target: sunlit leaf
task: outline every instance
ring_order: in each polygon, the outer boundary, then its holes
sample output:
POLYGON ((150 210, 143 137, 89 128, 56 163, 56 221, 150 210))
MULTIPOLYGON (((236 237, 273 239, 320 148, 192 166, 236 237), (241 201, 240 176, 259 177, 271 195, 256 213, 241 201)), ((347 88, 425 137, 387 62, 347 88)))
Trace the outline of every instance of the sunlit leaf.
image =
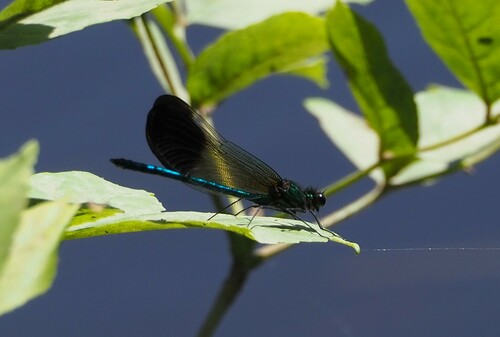
MULTIPOLYGON (((477 154, 493 144, 500 139, 500 125, 485 125, 486 107, 483 101, 475 94, 466 90, 435 86, 416 95, 416 101, 418 106, 421 135, 418 156, 420 160, 414 162, 391 179, 391 184, 400 185, 444 172, 454 165, 458 165, 469 157, 477 154)), ((500 105, 495 105, 492 115, 498 115, 500 111, 500 105)))
POLYGON ((0 274, 2 271, 3 265, 13 240, 14 234, 21 218, 21 214, 27 204, 27 195, 29 188, 29 178, 33 172, 33 167, 36 161, 38 154, 38 143, 34 141, 30 141, 23 146, 18 153, 0 161, 0 274))
POLYGON ((104 179, 87 172, 73 171, 68 172, 52 173, 43 172, 33 175, 30 181, 32 189, 29 194, 32 199, 54 200, 63 199, 69 202, 80 204, 88 204, 91 209, 93 206, 97 213, 100 210, 98 205, 118 209, 130 215, 139 214, 158 213, 165 210, 159 201, 155 198, 153 194, 142 190, 137 190, 124 187, 109 182, 104 179))
POLYGON ((465 85, 481 97, 488 105, 500 98, 500 6, 498 0, 462 0, 458 1, 442 0, 407 0, 407 3, 419 26, 425 39, 451 70, 465 85))
POLYGON ((291 69, 282 71, 285 74, 294 75, 310 79, 312 81, 317 85, 323 89, 328 87, 329 83, 327 76, 327 69, 328 57, 322 56, 315 59, 305 62, 297 67, 292 67, 291 69))
POLYGON ((70 226, 66 234, 66 239, 73 239, 129 232, 186 228, 200 228, 226 230, 240 234, 264 244, 311 242, 325 242, 332 241, 346 245, 359 252, 359 246, 354 243, 347 241, 330 231, 321 229, 318 225, 295 220, 265 217, 237 216, 222 214, 215 215, 211 213, 189 212, 162 212, 162 213, 138 215, 132 216, 122 213, 95 221, 70 226))
POLYGON ((232 94, 249 86, 258 80, 270 74, 285 71, 306 66, 311 58, 317 57, 326 51, 328 47, 325 32, 324 20, 320 18, 301 13, 285 13, 238 31, 226 33, 212 45, 206 48, 191 66, 187 80, 187 87, 194 106, 215 104, 232 94))
MULTIPOLYGON (((257 0, 248 1, 234 0, 186 0, 187 14, 186 20, 188 24, 201 24, 226 29, 240 29, 249 25, 257 23, 270 17, 284 12, 299 11, 311 14, 318 14, 327 10, 332 6, 335 0, 293 0, 279 1, 257 0)), ((374 0, 352 0, 347 2, 362 4, 368 4, 374 0)))
MULTIPOLYGON (((411 89, 389 58, 382 38, 375 27, 351 10, 343 3, 337 2, 333 9, 327 14, 327 28, 331 45, 336 59, 346 73, 352 92, 368 122, 378 135, 380 139, 380 159, 388 159, 396 157, 407 157, 411 158, 415 151, 418 138, 418 121, 416 107, 411 89)), ((397 172, 400 166, 385 167, 385 171, 389 176, 397 172)), ((405 163, 396 163, 401 166, 405 163)))
POLYGON ((169 0, 120 0, 110 1, 88 0, 69 0, 65 1, 57 0, 16 0, 0 13, 0 49, 11 49, 22 46, 40 43, 93 25, 123 19, 129 19, 140 15, 169 0))
POLYGON ((29 186, 29 178, 33 171, 33 167, 38 154, 38 144, 32 140, 22 147, 19 153, 4 160, 0 160, 0 315, 11 311, 44 292, 49 288, 55 274, 56 249, 62 236, 63 230, 79 205, 69 206, 64 203, 45 203, 41 205, 26 209, 29 186))
POLYGON ((69 205, 60 201, 45 202, 28 209, 23 213, 22 218, 11 243, 4 267, 0 276, 0 314, 10 311, 22 305, 29 300, 45 292, 51 285, 56 274, 57 256, 57 250, 65 228, 71 218, 78 208, 78 205, 69 205))
MULTIPOLYGON (((304 103, 305 107, 311 114, 317 118, 323 131, 329 138, 344 154, 359 170, 364 170, 376 164, 379 160, 379 139, 374 131, 367 124, 363 118, 345 109, 333 102, 329 100, 321 98, 307 98, 304 103)), ((370 173, 370 177, 379 183, 384 182, 384 174, 379 170, 375 170, 370 173)))
POLYGON ((357 245, 344 240, 332 232, 320 229, 318 225, 295 220, 261 217, 248 217, 219 214, 213 217, 214 213, 180 212, 165 212, 163 207, 152 194, 141 190, 135 190, 119 186, 86 172, 63 172, 59 173, 41 173, 34 176, 31 181, 33 188, 29 195, 35 199, 62 199, 75 203, 82 204, 82 208, 72 220, 65 234, 66 239, 84 238, 105 235, 131 232, 185 228, 206 228, 230 231, 244 235, 261 243, 273 243, 324 242, 331 241, 338 242, 359 250, 357 245))

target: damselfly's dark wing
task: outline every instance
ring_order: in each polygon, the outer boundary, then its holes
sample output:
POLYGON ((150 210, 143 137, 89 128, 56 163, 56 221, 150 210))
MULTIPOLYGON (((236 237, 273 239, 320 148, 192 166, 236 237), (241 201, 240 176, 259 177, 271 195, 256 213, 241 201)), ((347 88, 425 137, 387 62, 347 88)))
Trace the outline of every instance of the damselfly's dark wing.
POLYGON ((256 196, 267 195, 272 187, 279 185, 282 179, 272 168, 254 156, 233 143, 225 139, 212 128, 210 124, 187 104, 179 98, 169 95, 163 95, 156 100, 153 107, 149 113, 146 128, 147 141, 153 153, 165 167, 179 172, 186 176, 200 178, 210 182, 248 192, 256 196))

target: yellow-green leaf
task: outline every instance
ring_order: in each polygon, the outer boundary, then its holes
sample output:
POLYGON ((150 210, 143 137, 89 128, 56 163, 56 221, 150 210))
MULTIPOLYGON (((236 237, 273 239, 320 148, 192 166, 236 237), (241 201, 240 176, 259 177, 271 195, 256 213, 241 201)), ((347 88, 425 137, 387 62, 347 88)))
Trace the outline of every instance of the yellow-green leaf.
POLYGON ((21 218, 21 213, 26 206, 27 202, 27 195, 29 188, 29 178, 33 172, 33 167, 36 161, 38 153, 38 143, 35 141, 30 141, 23 146, 18 153, 6 159, 0 160, 0 273, 2 271, 6 256, 10 248, 14 234, 21 218))
POLYGON ((89 26, 121 19, 129 19, 140 15, 169 0, 130 0, 108 1, 86 0, 16 0, 0 12, 0 49, 11 49, 27 45, 36 44, 83 29, 89 26))
POLYGON ((328 47, 323 19, 298 12, 290 12, 272 17, 264 21, 240 30, 226 33, 212 45, 205 49, 191 66, 187 77, 187 89, 190 94, 192 105, 196 107, 216 104, 230 95, 249 86, 258 80, 270 74, 302 67, 312 58, 317 57, 326 51, 328 47))
MULTIPOLYGON (((380 139, 380 151, 379 156, 383 159, 398 158, 402 157, 411 158, 415 152, 418 139, 418 123, 417 112, 411 88, 390 60, 383 39, 376 28, 341 2, 337 2, 333 9, 327 14, 327 29, 332 49, 337 60, 347 75, 350 87, 359 106, 369 124, 378 135, 380 139)), ((403 166, 404 162, 394 162, 394 167, 384 167, 386 175, 390 176, 403 166)))
POLYGON ((51 285, 56 274, 57 252, 64 230, 79 206, 59 201, 52 201, 37 205, 23 212, 22 219, 13 236, 0 276, 0 315, 13 310, 33 298, 45 292, 51 285))
POLYGON ((454 1, 448 0, 407 0, 407 3, 419 26, 425 39, 450 69, 462 82, 466 86, 477 94, 489 105, 500 98, 500 4, 498 0, 458 0, 454 1))

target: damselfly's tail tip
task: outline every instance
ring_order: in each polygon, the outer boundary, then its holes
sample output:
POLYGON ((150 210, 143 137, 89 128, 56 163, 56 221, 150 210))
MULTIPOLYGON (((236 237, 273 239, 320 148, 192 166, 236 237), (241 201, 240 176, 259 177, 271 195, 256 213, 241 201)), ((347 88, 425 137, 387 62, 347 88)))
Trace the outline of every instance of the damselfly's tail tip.
POLYGON ((122 158, 114 158, 109 160, 115 165, 119 167, 125 168, 124 167, 129 160, 122 158))

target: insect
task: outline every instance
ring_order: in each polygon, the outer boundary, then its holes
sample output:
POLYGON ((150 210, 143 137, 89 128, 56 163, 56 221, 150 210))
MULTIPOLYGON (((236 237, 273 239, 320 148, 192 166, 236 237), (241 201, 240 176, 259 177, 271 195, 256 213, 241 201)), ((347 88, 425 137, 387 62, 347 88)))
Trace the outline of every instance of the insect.
POLYGON ((258 158, 223 137, 199 114, 180 98, 170 95, 163 95, 157 98, 147 117, 146 132, 147 141, 153 153, 163 165, 163 167, 133 161, 126 159, 110 159, 115 165, 123 168, 171 178, 207 192, 232 196, 250 201, 258 207, 269 208, 285 212, 298 219, 296 212, 310 212, 316 220, 319 226, 323 228, 314 213, 324 206, 326 199, 323 193, 312 188, 303 189, 293 181, 281 178, 279 174, 258 158))

